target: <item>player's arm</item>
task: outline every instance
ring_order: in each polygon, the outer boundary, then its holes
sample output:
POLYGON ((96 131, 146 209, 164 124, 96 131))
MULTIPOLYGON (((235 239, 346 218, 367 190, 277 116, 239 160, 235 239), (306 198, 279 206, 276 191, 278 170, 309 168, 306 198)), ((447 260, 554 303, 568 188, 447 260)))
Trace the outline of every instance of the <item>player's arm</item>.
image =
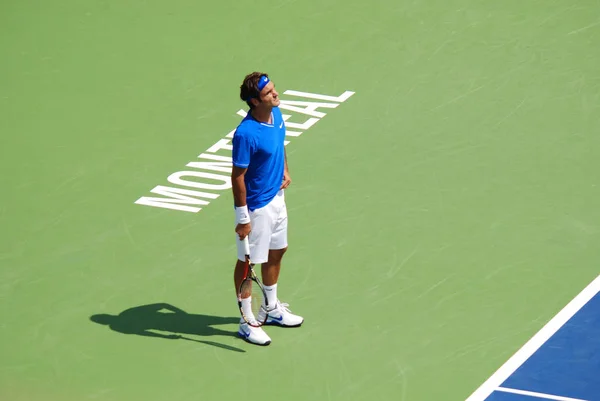
POLYGON ((232 189, 234 201, 236 220, 236 228, 235 230, 238 235, 240 240, 242 240, 251 232, 250 218, 246 200, 246 188, 244 178, 247 168, 244 168, 233 166, 231 175, 232 189))
POLYGON ((234 204, 236 208, 246 206, 246 188, 244 178, 247 168, 244 168, 233 166, 231 176, 232 189, 233 193, 234 200, 234 204))
POLYGON ((250 223, 250 217, 247 202, 247 192, 245 182, 245 175, 250 164, 250 160, 254 150, 254 146, 252 141, 249 137, 246 132, 236 130, 232 143, 233 147, 232 152, 232 166, 231 179, 234 202, 236 221, 236 231, 241 241, 251 232, 250 223))

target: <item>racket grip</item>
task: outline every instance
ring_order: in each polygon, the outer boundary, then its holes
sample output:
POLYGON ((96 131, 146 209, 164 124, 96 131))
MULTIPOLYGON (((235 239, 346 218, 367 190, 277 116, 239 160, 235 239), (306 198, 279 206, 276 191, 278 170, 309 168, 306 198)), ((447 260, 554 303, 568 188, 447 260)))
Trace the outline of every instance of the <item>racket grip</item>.
POLYGON ((250 254, 250 250, 248 236, 247 236, 243 239, 243 243, 245 255, 249 256, 250 254))

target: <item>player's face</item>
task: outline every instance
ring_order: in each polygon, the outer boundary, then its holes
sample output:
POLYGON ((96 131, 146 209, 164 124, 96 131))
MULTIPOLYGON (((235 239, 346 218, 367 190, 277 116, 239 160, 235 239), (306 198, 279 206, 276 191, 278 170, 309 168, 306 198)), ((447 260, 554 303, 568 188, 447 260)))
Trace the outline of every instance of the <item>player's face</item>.
POLYGON ((270 107, 274 107, 279 106, 280 102, 279 95, 275 88, 273 82, 269 82, 263 89, 260 94, 261 101, 265 106, 270 107))

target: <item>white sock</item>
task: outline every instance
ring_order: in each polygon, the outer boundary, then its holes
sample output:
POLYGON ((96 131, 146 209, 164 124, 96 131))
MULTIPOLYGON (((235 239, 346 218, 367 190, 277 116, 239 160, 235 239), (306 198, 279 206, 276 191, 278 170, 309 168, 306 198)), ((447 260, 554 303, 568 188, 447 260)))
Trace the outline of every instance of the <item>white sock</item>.
POLYGON ((278 298, 277 297, 277 283, 271 286, 264 286, 265 291, 267 296, 267 300, 269 307, 266 309, 270 310, 274 308, 276 306, 278 298))
POLYGON ((241 302, 242 306, 242 313, 248 318, 253 318, 254 316, 252 310, 251 303, 252 297, 247 297, 249 298, 242 298, 241 302))

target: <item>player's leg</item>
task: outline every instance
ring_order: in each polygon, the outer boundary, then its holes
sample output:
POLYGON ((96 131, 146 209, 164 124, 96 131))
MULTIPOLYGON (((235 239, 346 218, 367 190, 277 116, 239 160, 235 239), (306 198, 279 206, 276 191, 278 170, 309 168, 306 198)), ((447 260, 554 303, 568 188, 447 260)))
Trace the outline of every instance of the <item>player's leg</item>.
MULTIPOLYGON (((269 227, 269 217, 262 208, 250 212, 251 224, 251 231, 248 237, 250 252, 250 258, 253 263, 260 264, 268 261, 269 231, 264 229, 269 227)), ((241 318, 238 334, 247 341, 261 345, 266 345, 270 344, 271 340, 261 327, 253 327, 249 325, 241 318)), ((234 271, 234 281, 236 297, 245 273, 245 253, 243 243, 236 234, 237 254, 237 259, 234 271)), ((252 297, 242 298, 242 307, 247 316, 252 316, 252 306, 251 308, 252 297)))
POLYGON ((259 313, 265 313, 269 315, 265 324, 275 324, 288 327, 296 327, 301 325, 303 321, 302 317, 292 314, 287 308, 288 304, 283 304, 278 300, 277 289, 283 256, 286 252, 288 247, 287 236, 288 218, 283 192, 281 192, 268 206, 269 212, 272 216, 273 223, 268 255, 268 259, 261 267, 261 271, 264 287, 266 292, 268 305, 262 307, 259 313))
POLYGON ((261 269, 262 280, 266 294, 266 299, 267 305, 262 306, 267 310, 273 309, 276 305, 278 300, 277 293, 277 285, 281 267, 281 263, 283 256, 287 250, 287 246, 280 249, 270 249, 269 254, 268 261, 262 264, 261 269))
MULTIPOLYGON (((245 267, 245 262, 240 259, 245 259, 245 255, 240 256, 240 247, 244 247, 240 243, 239 236, 237 239, 238 254, 238 258, 234 270, 234 283, 236 295, 241 297, 242 308, 245 315, 248 316, 252 315, 251 301, 250 294, 238 294, 240 287, 245 275, 246 265, 245 267)), ((243 254, 243 248, 242 251, 243 254)))
MULTIPOLYGON (((238 256, 234 270, 234 285, 236 293, 236 296, 239 289, 244 278, 245 272, 245 262, 241 260, 240 259, 239 254, 238 256)), ((242 245, 238 244, 238 248, 242 245)), ((238 237, 238 241, 239 243, 239 239, 238 237)), ((239 249, 238 252, 239 253, 239 249)))
POLYGON ((268 261, 261 265, 261 271, 263 284, 267 286, 271 286, 276 285, 278 280, 281 267, 281 263, 283 256, 287 250, 287 245, 283 249, 270 249, 268 252, 268 261))
POLYGON ((277 284, 280 272, 282 259, 288 247, 287 228, 288 222, 287 211, 284 198, 283 191, 280 191, 277 195, 265 208, 271 219, 271 229, 269 243, 268 260, 263 263, 261 269, 262 281, 267 295, 267 299, 270 309, 276 305, 277 299, 277 284))

